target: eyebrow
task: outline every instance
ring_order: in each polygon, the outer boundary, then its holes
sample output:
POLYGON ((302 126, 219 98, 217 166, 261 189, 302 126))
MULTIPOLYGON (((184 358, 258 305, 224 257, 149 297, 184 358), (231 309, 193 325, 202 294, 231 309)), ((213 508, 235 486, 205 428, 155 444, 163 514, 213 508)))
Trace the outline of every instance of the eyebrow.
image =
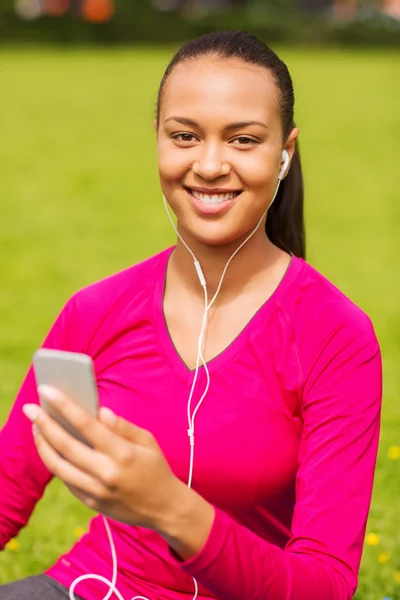
MULTIPOLYGON (((268 126, 264 123, 259 121, 254 120, 250 121, 245 121, 230 123, 223 129, 228 130, 234 130, 244 128, 253 125, 257 125, 262 127, 268 130, 268 126)), ((193 120, 189 118, 173 116, 166 119, 165 122, 172 120, 174 120, 182 124, 195 128, 200 128, 200 124, 193 120)))

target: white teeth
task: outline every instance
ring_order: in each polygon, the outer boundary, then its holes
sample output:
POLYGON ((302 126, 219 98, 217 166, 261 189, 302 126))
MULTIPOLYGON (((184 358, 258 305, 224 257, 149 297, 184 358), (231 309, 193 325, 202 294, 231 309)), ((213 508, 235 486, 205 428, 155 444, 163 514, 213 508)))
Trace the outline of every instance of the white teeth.
POLYGON ((214 204, 229 200, 233 198, 237 195, 237 192, 226 194, 220 194, 208 195, 200 193, 196 191, 192 190, 191 192, 194 197, 206 203, 210 204, 214 204))

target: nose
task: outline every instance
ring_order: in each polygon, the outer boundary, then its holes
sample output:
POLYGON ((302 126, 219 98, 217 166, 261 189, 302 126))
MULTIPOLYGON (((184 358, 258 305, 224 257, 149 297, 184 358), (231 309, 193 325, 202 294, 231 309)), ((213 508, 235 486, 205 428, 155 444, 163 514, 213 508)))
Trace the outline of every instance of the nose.
POLYGON ((204 179, 212 181, 222 176, 229 174, 231 169, 230 164, 224 160, 223 151, 217 143, 210 143, 208 144, 204 144, 200 149, 200 153, 196 161, 194 161, 192 169, 195 174, 204 179))

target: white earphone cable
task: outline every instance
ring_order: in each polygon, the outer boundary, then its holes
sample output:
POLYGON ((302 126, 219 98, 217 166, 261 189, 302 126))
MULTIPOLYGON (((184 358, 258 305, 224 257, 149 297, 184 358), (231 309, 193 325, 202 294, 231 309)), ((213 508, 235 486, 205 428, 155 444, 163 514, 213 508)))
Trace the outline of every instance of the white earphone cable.
MULTIPOLYGON (((188 402, 188 418, 189 428, 188 433, 190 440, 190 446, 191 454, 189 472, 189 476, 190 488, 192 483, 194 460, 195 432, 195 419, 198 411, 208 392, 210 384, 210 377, 208 368, 203 356, 202 351, 203 337, 206 329, 208 313, 219 293, 226 273, 229 265, 235 256, 240 250, 250 239, 256 232, 263 221, 269 209, 273 203, 277 195, 280 185, 281 180, 279 179, 274 196, 267 210, 263 215, 254 229, 251 233, 240 245, 232 255, 226 264, 216 291, 210 303, 208 305, 208 298, 206 286, 202 284, 205 292, 205 310, 202 322, 202 327, 198 342, 198 353, 195 374, 188 402), (197 379, 199 366, 199 359, 201 359, 206 374, 207 382, 205 390, 194 410, 191 416, 191 403, 194 390, 197 379)), ((164 198, 164 204, 173 227, 178 236, 182 239, 177 230, 169 213, 165 197, 164 198)), ((190 252, 196 261, 198 262, 191 249, 190 252)))
MULTIPOLYGON (((203 288, 205 297, 205 307, 202 320, 201 331, 198 340, 198 350, 195 373, 187 405, 188 419, 188 435, 190 442, 190 453, 188 483, 188 488, 192 487, 194 464, 195 432, 195 420, 197 413, 207 394, 210 386, 210 374, 205 360, 203 354, 203 342, 208 322, 208 312, 215 301, 220 291, 228 267, 234 257, 256 232, 267 214, 277 195, 281 181, 279 176, 277 187, 273 198, 266 212, 265 212, 252 232, 236 250, 229 259, 225 266, 217 289, 209 304, 206 281, 199 262, 192 251, 179 233, 170 214, 165 196, 163 196, 164 205, 173 228, 175 232, 193 258, 195 268, 199 278, 200 283, 203 288), (198 376, 200 361, 204 367, 207 381, 205 390, 191 415, 191 404, 198 376)), ((96 574, 89 574, 83 575, 75 579, 71 585, 69 591, 69 596, 70 600, 77 600, 74 594, 75 587, 84 580, 97 580, 105 584, 110 589, 103 600, 108 600, 114 594, 120 600, 125 600, 119 591, 116 586, 118 571, 117 555, 110 527, 107 518, 103 514, 102 517, 110 545, 113 567, 112 576, 111 580, 96 574)), ((198 596, 198 584, 195 578, 193 578, 195 593, 192 600, 196 600, 198 596)), ((130 600, 150 600, 145 596, 135 596, 130 600)))

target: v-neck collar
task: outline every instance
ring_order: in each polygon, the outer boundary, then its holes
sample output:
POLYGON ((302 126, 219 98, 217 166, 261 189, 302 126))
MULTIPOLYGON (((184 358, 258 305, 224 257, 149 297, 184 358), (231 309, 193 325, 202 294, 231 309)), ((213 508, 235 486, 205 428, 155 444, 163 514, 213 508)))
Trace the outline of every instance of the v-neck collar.
MULTIPOLYGON (((164 300, 167 269, 170 257, 176 246, 172 246, 161 254, 156 276, 153 299, 153 313, 155 325, 161 349, 175 372, 186 381, 194 379, 195 369, 191 370, 182 359, 173 342, 168 329, 164 312, 164 300)), ((257 330, 266 319, 269 313, 286 292, 295 278, 301 267, 302 260, 291 253, 291 260, 280 282, 275 290, 253 316, 232 342, 219 354, 206 363, 210 374, 228 362, 236 355, 246 342, 251 334, 257 330)), ((204 370, 204 366, 199 366, 199 373, 200 377, 204 370)))

